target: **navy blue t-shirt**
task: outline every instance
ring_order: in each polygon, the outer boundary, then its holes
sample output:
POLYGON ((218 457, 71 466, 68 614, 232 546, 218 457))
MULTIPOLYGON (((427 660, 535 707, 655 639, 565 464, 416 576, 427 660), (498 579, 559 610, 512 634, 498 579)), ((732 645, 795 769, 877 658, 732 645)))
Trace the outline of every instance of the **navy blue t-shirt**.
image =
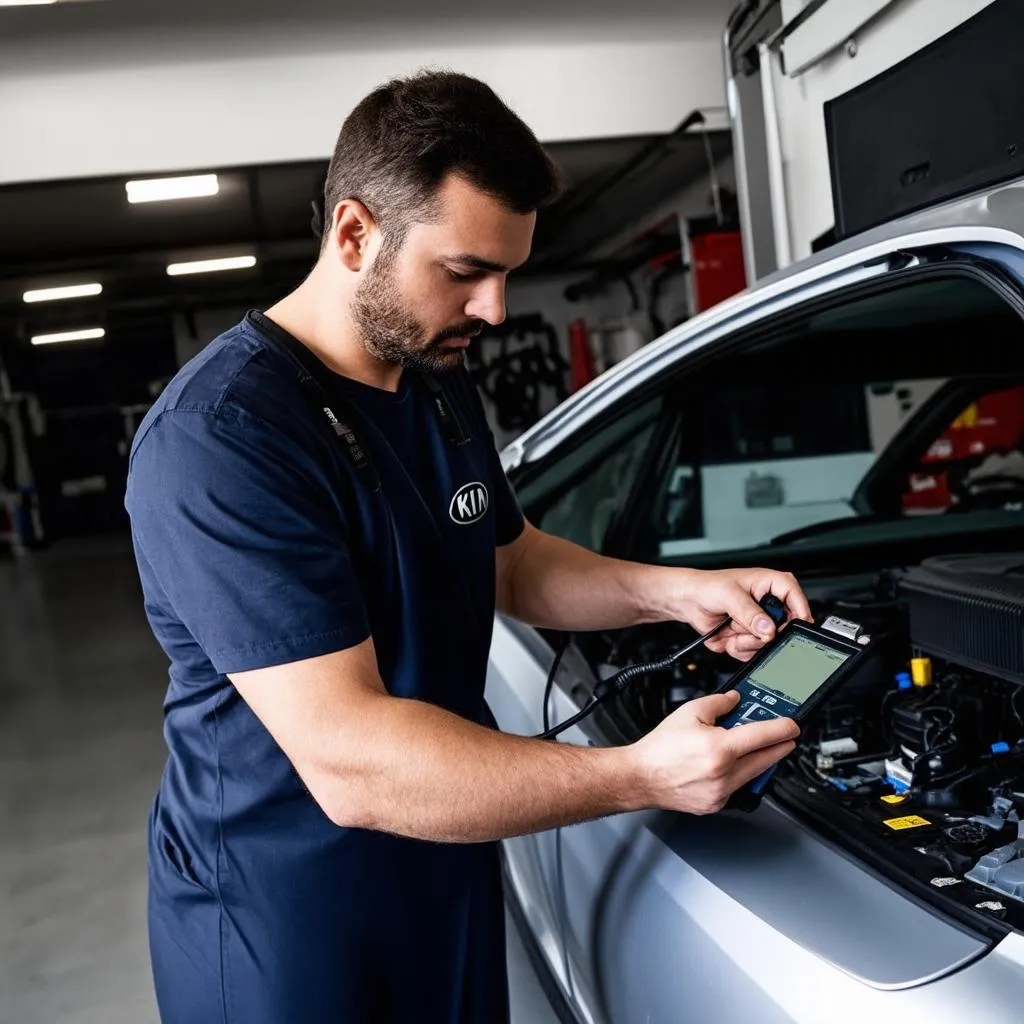
POLYGON ((254 313, 209 345, 177 375, 142 422, 133 446, 126 499, 148 618, 171 663, 163 730, 170 753, 150 818, 150 942, 158 999, 165 1024, 356 1024, 360 1022, 501 1022, 507 1015, 503 913, 495 844, 438 844, 334 825, 308 793, 288 760, 227 678, 228 673, 282 664, 338 651, 373 637, 381 677, 392 695, 426 700, 481 724, 494 725, 482 697, 495 603, 495 548, 517 538, 524 521, 502 471, 476 390, 463 369, 436 377, 468 440, 458 445, 445 433, 431 394, 417 376, 404 372, 396 394, 329 373, 331 386, 346 398, 381 485, 376 492, 359 471, 280 343, 279 327, 254 313))

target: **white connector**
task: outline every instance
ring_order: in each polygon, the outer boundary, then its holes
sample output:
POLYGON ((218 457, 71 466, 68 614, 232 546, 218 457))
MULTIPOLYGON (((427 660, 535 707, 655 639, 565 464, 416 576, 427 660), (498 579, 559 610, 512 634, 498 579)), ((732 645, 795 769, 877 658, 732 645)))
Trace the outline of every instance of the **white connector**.
POLYGON ((855 754, 859 750, 857 742, 850 737, 841 737, 836 739, 822 741, 819 745, 819 751, 822 756, 830 757, 845 756, 855 754))

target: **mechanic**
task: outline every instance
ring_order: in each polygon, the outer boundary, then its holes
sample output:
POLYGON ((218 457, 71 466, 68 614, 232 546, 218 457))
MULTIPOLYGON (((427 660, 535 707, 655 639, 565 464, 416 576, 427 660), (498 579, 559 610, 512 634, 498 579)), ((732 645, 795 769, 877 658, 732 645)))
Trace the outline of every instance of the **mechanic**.
POLYGON ((483 691, 495 607, 528 623, 564 630, 602 630, 655 620, 684 620, 703 632, 729 614, 734 622, 708 645, 745 660, 774 633, 755 600, 770 591, 785 599, 791 617, 810 617, 806 599, 792 576, 765 570, 705 572, 611 561, 526 524, 504 475, 479 399, 464 370, 465 348, 482 326, 503 321, 506 277, 530 252, 536 212, 558 194, 558 177, 531 130, 481 81, 449 72, 424 72, 375 89, 345 120, 326 179, 323 248, 309 276, 266 312, 253 311, 183 368, 147 414, 133 445, 126 499, 148 619, 171 662, 164 721, 169 756, 149 821, 150 955, 164 1024, 358 1024, 362 1022, 498 1022, 508 1019, 503 910, 497 839, 639 808, 713 813, 733 791, 790 752, 797 726, 783 719, 726 732, 713 723, 734 706, 736 694, 695 700, 632 746, 598 750, 501 734, 484 704, 483 691))

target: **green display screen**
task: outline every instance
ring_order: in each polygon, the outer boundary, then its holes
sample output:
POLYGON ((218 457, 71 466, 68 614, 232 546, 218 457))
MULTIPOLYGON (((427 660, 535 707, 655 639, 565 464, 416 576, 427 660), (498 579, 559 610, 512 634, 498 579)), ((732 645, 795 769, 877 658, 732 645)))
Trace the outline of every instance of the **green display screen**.
POLYGON ((748 685, 761 687, 779 694, 797 706, 806 702, 815 692, 853 654, 799 633, 792 633, 758 666, 747 677, 748 685))

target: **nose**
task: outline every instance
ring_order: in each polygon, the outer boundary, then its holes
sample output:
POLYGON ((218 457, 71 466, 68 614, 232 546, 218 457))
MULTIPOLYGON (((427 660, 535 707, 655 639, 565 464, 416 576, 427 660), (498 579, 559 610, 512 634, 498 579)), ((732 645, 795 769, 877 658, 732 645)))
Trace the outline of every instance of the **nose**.
POLYGON ((505 281, 503 277, 489 277, 478 284, 465 308, 465 312, 468 318, 483 320, 494 327, 506 320, 505 281))

